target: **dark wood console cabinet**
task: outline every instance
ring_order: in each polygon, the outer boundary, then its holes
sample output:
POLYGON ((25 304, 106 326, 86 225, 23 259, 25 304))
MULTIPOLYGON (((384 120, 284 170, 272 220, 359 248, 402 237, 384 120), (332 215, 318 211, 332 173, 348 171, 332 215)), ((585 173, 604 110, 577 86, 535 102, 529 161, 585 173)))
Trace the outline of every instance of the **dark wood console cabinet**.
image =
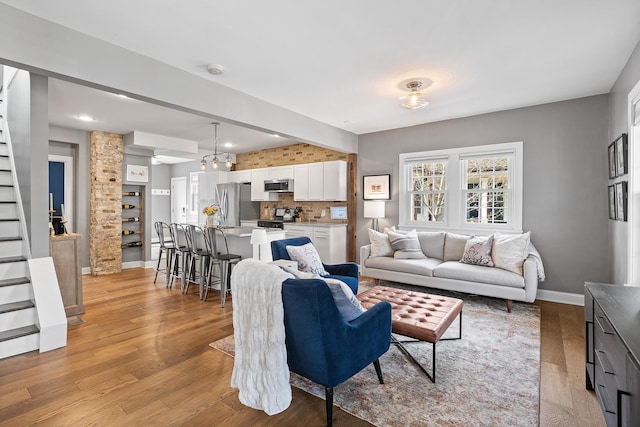
POLYGON ((586 387, 596 392, 607 426, 640 426, 640 288, 587 282, 585 288, 586 387))

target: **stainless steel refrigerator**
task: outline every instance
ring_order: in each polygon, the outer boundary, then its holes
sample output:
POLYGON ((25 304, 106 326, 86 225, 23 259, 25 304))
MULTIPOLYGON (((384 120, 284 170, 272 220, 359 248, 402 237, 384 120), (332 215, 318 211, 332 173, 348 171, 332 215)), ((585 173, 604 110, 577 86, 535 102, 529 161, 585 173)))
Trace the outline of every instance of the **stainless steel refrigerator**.
POLYGON ((240 220, 256 220, 260 218, 260 202, 255 202, 251 201, 251 184, 247 183, 226 183, 224 184, 217 184, 216 192, 217 196, 217 202, 221 208, 223 225, 228 226, 240 226, 240 220))

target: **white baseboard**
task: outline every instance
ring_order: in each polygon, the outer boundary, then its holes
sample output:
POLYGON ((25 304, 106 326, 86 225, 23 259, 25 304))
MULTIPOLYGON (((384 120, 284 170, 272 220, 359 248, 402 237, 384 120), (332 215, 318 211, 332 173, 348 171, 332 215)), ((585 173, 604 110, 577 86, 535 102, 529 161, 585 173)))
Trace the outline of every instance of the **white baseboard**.
POLYGON ((89 267, 82 267, 82 273, 83 275, 87 274, 91 274, 91 268, 89 267))
POLYGON ((538 289, 536 299, 540 300, 560 303, 572 305, 584 306, 584 294, 578 294, 555 291, 550 290, 538 289))
MULTIPOLYGON (((126 262, 122 264, 122 269, 139 268, 156 268, 157 261, 150 260, 152 261, 138 261, 126 262)), ((83 275, 87 274, 91 274, 91 267, 82 267, 82 273, 83 275)))

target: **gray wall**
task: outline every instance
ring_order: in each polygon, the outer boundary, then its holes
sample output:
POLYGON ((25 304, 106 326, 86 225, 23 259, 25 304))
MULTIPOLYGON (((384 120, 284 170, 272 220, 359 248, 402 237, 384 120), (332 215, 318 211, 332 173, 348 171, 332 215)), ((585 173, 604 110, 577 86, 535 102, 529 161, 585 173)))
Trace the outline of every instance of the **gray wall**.
MULTIPOLYGON (((380 222, 381 227, 398 224, 398 157, 400 153, 518 141, 524 141, 524 174, 523 229, 532 231, 532 241, 541 253, 544 262, 547 280, 539 285, 541 289, 583 294, 583 281, 607 281, 609 276, 607 188, 607 158, 602 141, 607 139, 607 121, 608 95, 591 97, 452 120, 362 135, 359 140, 358 169, 359 177, 358 184, 361 195, 362 175, 391 173, 392 200, 386 203, 386 218, 380 222)), ((358 246, 368 243, 367 229, 371 220, 358 219, 358 246)), ((362 212, 362 199, 358 198, 358 211, 362 212)))
POLYGON ((32 256, 36 258, 49 256, 48 203, 48 78, 18 70, 7 89, 7 122, 9 126, 19 187, 22 199, 32 256))
MULTIPOLYGON (((608 137, 602 144, 604 150, 620 134, 629 132, 630 126, 628 122, 628 94, 640 79, 640 44, 639 42, 629 60, 611 90, 609 108, 609 128, 608 137)), ((609 221, 608 228, 611 237, 609 248, 611 255, 611 274, 610 281, 614 283, 627 283, 628 241, 630 232, 628 222, 614 221, 609 221)), ((629 174, 610 182, 629 181, 629 174)), ((640 263, 640 259, 634 261, 640 263)))
MULTIPOLYGON (((159 221, 169 224, 171 221, 171 199, 170 195, 151 195, 152 207, 151 213, 152 217, 152 223, 159 221)), ((171 186, 171 165, 163 164, 152 166, 151 181, 151 189, 161 189, 170 190, 171 186)), ((153 242, 154 241, 158 240, 154 230, 152 237, 153 242)))
POLYGON ((74 162, 75 197, 74 204, 74 210, 75 226, 72 231, 81 235, 82 266, 89 268, 89 211, 90 181, 89 171, 90 163, 90 133, 86 131, 50 126, 49 129, 49 154, 60 154, 71 153, 75 155, 74 162))

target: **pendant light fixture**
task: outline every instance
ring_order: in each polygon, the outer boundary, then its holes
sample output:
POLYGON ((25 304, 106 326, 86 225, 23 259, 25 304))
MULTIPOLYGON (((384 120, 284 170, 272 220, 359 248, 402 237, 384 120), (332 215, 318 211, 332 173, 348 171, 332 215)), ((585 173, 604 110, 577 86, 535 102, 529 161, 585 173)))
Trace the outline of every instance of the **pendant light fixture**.
POLYGON ((217 148, 217 131, 219 123, 217 122, 213 122, 214 128, 214 153, 203 156, 201 163, 201 170, 206 170, 207 166, 207 158, 213 157, 211 161, 211 165, 214 170, 218 169, 220 160, 217 156, 226 154, 225 165, 227 168, 231 168, 233 164, 232 159, 230 153, 218 153, 217 148))
POLYGON ((419 81, 411 81, 406 84, 406 87, 412 91, 408 94, 400 98, 400 106, 404 108, 415 110, 416 109, 420 109, 426 107, 429 103, 427 97, 417 91, 423 84, 419 81))

